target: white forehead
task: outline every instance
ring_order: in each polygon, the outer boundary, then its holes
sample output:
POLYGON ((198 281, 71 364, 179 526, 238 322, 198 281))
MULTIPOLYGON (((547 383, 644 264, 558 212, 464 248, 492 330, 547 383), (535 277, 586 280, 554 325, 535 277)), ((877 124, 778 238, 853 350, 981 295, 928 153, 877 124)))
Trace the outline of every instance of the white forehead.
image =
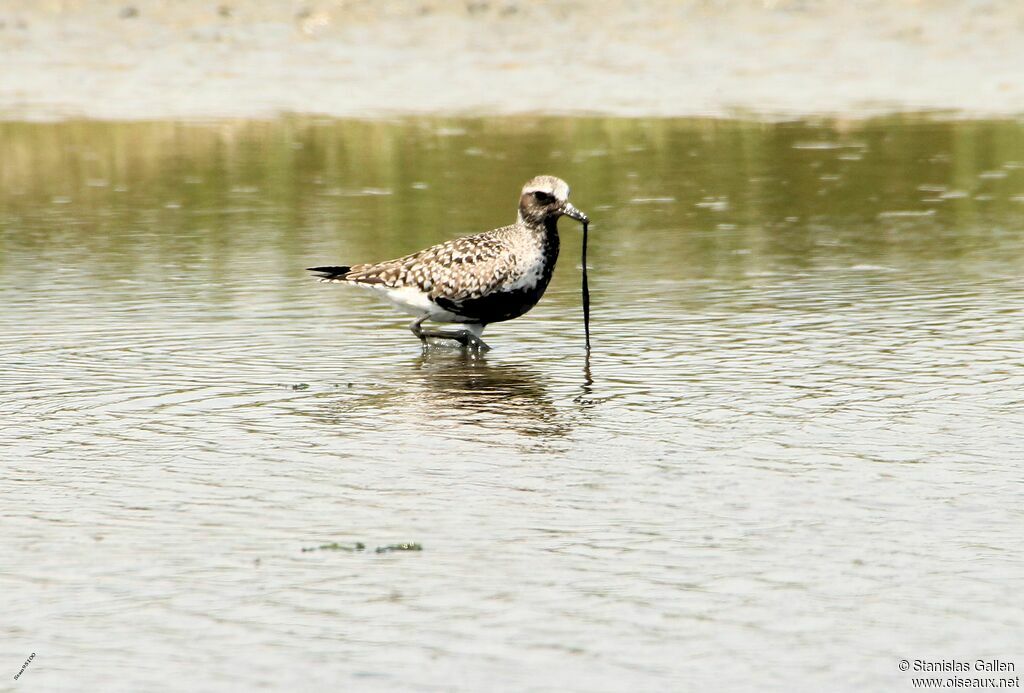
POLYGON ((538 176, 526 184, 523 189, 523 194, 535 192, 543 192, 553 195, 560 200, 567 200, 570 192, 570 188, 566 182, 553 176, 538 176))

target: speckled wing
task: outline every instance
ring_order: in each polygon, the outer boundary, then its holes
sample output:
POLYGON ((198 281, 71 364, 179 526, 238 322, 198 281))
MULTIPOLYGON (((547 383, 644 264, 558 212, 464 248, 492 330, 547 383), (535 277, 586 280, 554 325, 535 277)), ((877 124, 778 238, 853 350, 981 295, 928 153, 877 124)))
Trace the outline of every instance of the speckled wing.
POLYGON ((479 234, 455 239, 431 247, 399 259, 373 264, 353 266, 344 279, 359 284, 384 286, 390 288, 415 288, 427 294, 431 299, 448 305, 482 297, 515 281, 520 272, 514 251, 505 237, 512 226, 479 234))

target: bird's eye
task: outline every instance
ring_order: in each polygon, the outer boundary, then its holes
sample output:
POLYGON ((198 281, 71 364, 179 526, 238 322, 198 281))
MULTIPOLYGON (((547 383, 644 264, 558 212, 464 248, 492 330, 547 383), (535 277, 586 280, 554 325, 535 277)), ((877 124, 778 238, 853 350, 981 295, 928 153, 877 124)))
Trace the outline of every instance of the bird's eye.
POLYGON ((535 198, 537 202, 543 205, 551 204, 554 200, 554 196, 548 193, 540 191, 533 192, 535 198))

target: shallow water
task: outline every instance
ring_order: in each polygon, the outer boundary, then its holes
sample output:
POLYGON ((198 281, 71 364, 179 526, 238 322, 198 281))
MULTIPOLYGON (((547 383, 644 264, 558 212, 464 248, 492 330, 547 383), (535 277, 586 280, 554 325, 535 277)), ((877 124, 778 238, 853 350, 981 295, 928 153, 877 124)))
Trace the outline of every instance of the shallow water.
POLYGON ((1023 667, 1021 452, 1024 447, 1024 126, 1019 122, 938 122, 924 118, 766 125, 704 120, 522 119, 362 122, 297 119, 235 123, 0 123, 0 420, 3 432, 0 580, 5 669, 12 675, 36 652, 20 682, 53 690, 251 689, 259 686, 308 690, 904 690, 911 685, 898 660, 1002 658, 1023 667), (422 354, 403 317, 360 291, 310 282, 303 267, 387 258, 463 233, 510 223, 521 182, 542 171, 561 175, 573 185, 573 201, 590 215, 594 353, 586 369, 579 296, 579 232, 563 220, 563 255, 547 297, 526 318, 487 328, 493 351, 476 360, 442 348, 422 354), (366 551, 301 550, 333 542, 365 542, 366 551), (418 541, 423 551, 375 553, 375 546, 418 541))

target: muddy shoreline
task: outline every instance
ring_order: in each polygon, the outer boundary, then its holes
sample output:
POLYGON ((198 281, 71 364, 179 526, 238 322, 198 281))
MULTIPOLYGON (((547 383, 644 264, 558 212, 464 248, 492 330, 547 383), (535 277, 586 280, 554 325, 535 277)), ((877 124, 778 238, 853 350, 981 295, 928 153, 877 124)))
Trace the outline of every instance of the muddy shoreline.
POLYGON ((881 1, 860 2, 769 0, 748 3, 690 2, 530 2, 526 0, 264 3, 253 0, 180 0, 172 4, 151 0, 10 0, 0 8, 0 118, 12 120, 270 117, 284 112, 350 117, 439 114, 590 114, 657 117, 742 115, 770 119, 815 116, 867 117, 886 113, 936 110, 963 117, 1015 116, 1024 113, 1024 40, 1024 5, 1014 3, 881 1))

